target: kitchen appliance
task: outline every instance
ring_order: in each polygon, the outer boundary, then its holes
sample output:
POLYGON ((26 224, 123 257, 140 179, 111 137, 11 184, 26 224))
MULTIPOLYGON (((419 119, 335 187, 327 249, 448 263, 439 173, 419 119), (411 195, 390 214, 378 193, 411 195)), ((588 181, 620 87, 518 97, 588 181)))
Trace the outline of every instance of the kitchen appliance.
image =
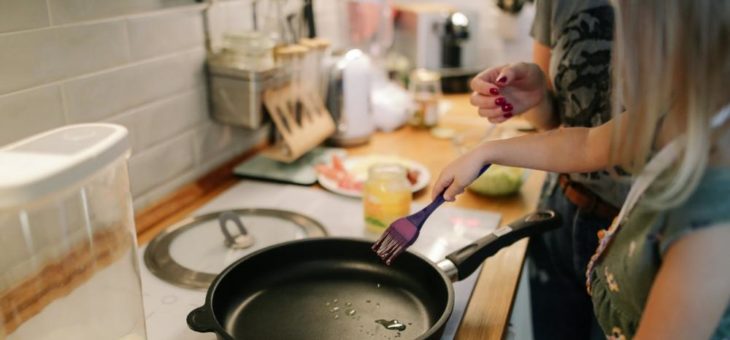
MULTIPOLYGON (((218 211, 247 208, 259 208, 286 209, 312 217, 325 226, 329 235, 336 237, 378 238, 376 234, 365 233, 361 217, 362 207, 360 200, 350 199, 322 190, 293 185, 285 185, 268 182, 243 180, 216 197, 191 215, 198 216, 218 211)), ((194 332, 187 327, 185 320, 189 311, 202 305, 205 300, 205 291, 183 288, 160 279, 149 271, 143 262, 141 266, 149 338, 157 340, 206 340, 215 339, 215 334, 194 332)), ((430 218, 430 225, 422 231, 420 237, 410 249, 434 261, 442 259, 450 252, 470 243, 493 230, 499 225, 500 215, 494 212, 445 206, 436 211, 430 218)), ((453 312, 446 325, 442 339, 449 340, 454 338, 479 275, 475 273, 469 277, 453 284, 455 296, 453 312)), ((196 242, 210 244, 212 237, 222 242, 221 234, 216 224, 190 238, 185 242, 196 242)), ((420 208, 422 204, 414 204, 412 212, 420 208)), ((217 268, 224 269, 226 265, 217 268)))
POLYGON ((479 53, 479 40, 473 38, 473 32, 479 32, 479 17, 477 11, 459 10, 447 3, 415 3, 396 6, 397 13, 396 22, 394 51, 399 54, 405 56, 410 63, 411 68, 423 68, 441 73, 442 88, 445 93, 455 93, 468 91, 468 81, 481 70, 486 67, 488 59, 479 53))
POLYGON ((371 114, 370 87, 372 70, 370 60, 363 52, 357 49, 335 52, 332 57, 327 89, 326 104, 328 110, 332 115, 335 121, 336 133, 327 140, 332 144, 340 146, 352 146, 367 143, 374 130, 374 122, 371 114))
POLYGON ((454 292, 450 282, 467 277, 478 268, 485 259, 504 247, 522 238, 559 227, 559 218, 554 212, 545 210, 529 214, 450 254, 437 264, 413 253, 405 253, 391 266, 384 265, 371 251, 371 242, 363 240, 332 238, 295 241, 266 248, 237 261, 220 274, 210 286, 204 305, 190 312, 187 321, 191 329, 201 332, 215 332, 219 340, 245 339, 342 339, 389 335, 409 339, 439 339, 453 308, 454 292))
POLYGON ((0 148, 0 265, 0 339, 71 339, 75 340, 122 339, 146 339, 142 296, 136 246, 136 235, 127 169, 129 150, 128 132, 124 127, 110 124, 81 124, 65 126, 0 148))

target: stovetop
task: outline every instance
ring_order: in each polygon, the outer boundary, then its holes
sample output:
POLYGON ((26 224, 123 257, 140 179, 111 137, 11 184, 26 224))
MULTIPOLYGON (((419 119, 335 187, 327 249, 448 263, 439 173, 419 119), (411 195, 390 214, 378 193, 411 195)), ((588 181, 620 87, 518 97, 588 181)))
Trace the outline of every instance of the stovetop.
MULTIPOLYGON (((192 214, 197 215, 217 211, 241 208, 269 208, 290 210, 312 217, 324 225, 330 236, 354 237, 374 239, 378 236, 365 231, 362 215, 362 204, 360 200, 341 196, 325 191, 305 187, 252 181, 241 181, 192 214)), ((211 340, 216 338, 213 333, 195 333, 187 327, 186 318, 188 312, 204 303, 206 291, 200 290, 193 290, 178 287, 161 280, 151 274, 142 261, 144 247, 140 249, 140 266, 143 288, 147 332, 148 340, 211 340)), ((441 207, 432 215, 423 229, 418 240, 410 249, 420 253, 436 263, 444 258, 446 254, 461 247, 486 234, 499 224, 500 214, 491 212, 451 207, 447 203, 441 207)), ((454 283, 455 297, 454 310, 447 324, 442 339, 452 339, 461 320, 478 275, 478 271, 464 280, 454 283)), ((422 205, 414 204, 413 209, 418 210, 422 205)))

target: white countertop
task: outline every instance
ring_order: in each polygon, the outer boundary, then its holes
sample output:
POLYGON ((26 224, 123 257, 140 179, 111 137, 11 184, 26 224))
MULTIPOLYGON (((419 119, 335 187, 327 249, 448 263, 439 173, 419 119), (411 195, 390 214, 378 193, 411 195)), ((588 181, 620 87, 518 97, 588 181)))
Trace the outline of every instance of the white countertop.
MULTIPOLYGON (((358 237, 372 239, 378 236, 366 233, 362 219, 362 204, 360 200, 340 196, 326 191, 305 187, 253 181, 242 181, 198 210, 192 215, 198 215, 215 211, 243 208, 264 208, 283 209, 301 213, 317 220, 324 225, 330 236, 358 237)), ((195 333, 187 327, 186 320, 188 312, 204 303, 206 291, 181 288, 163 281, 152 275, 141 260, 145 248, 141 248, 139 254, 147 328, 147 338, 153 340, 211 340, 216 338, 213 333, 195 333)), ((485 235, 499 224, 500 215, 496 213, 451 207, 446 202, 429 219, 423 229, 418 240, 410 249, 424 255, 435 262, 443 259, 446 254, 463 246, 480 237, 485 235)), ((454 310, 445 330, 443 339, 452 339, 462 317, 478 275, 473 274, 465 280, 455 283, 455 303, 454 310)), ((422 206, 414 204, 414 211, 422 206)))

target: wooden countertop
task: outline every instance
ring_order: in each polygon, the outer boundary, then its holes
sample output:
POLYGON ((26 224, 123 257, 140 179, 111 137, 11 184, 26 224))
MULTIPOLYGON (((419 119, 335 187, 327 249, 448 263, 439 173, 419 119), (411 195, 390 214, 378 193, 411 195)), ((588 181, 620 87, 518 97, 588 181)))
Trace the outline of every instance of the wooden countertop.
MULTIPOLYGON (((504 249, 485 261, 456 337, 460 340, 502 339, 505 335, 526 251, 527 240, 522 240, 504 249)), ((187 216, 216 196, 237 183, 238 179, 232 175, 232 167, 259 149, 233 160, 211 173, 179 190, 136 216, 139 243, 143 244, 152 239, 158 232, 187 216)), ((450 139, 437 139, 427 130, 405 127, 394 132, 386 133, 376 133, 367 145, 347 149, 350 154, 358 155, 372 153, 394 154, 415 160, 424 164, 432 174, 432 183, 445 165, 458 154, 450 139)), ((502 198, 489 198, 476 195, 467 191, 452 204, 459 207, 494 211, 502 214, 502 223, 507 223, 520 217, 536 207, 544 173, 530 170, 529 176, 518 195, 502 198)), ((452 129, 457 132, 481 129, 485 131, 490 126, 488 122, 476 115, 475 109, 468 104, 468 95, 453 95, 445 97, 453 106, 441 119, 439 126, 452 129)), ((413 198, 417 201, 425 202, 430 199, 430 190, 424 189, 413 198)))

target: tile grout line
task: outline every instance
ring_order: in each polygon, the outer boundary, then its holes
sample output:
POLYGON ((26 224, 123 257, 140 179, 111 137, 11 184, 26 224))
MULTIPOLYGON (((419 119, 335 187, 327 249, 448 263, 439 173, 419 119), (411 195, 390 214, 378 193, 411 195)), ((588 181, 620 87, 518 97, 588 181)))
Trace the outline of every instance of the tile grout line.
POLYGON ((0 98, 11 95, 22 93, 22 92, 35 90, 47 86, 58 85, 62 85, 65 83, 87 78, 89 78, 110 72, 118 71, 127 68, 160 61, 182 55, 191 54, 194 52, 205 52, 205 48, 202 46, 196 46, 196 47, 184 50, 177 51, 146 59, 134 61, 87 73, 48 82, 0 94, 0 98))
POLYGON ((125 48, 127 60, 127 62, 131 62, 135 59, 132 58, 132 51, 130 35, 129 29, 130 31, 129 19, 125 19, 123 20, 124 28, 124 40, 126 44, 125 48))
POLYGON ((89 25, 100 24, 119 20, 132 19, 148 16, 162 15, 179 11, 181 12, 190 11, 201 11, 205 8, 206 4, 202 4, 186 5, 163 9, 158 9, 146 12, 127 14, 119 15, 111 17, 102 18, 54 25, 50 25, 52 20, 49 2, 51 0, 46 0, 47 8, 49 15, 49 26, 45 27, 39 27, 28 29, 23 29, 15 31, 5 32, 0 33, 0 37, 16 34, 28 33, 52 29, 89 25))
MULTIPOLYGON (((50 0, 45 0, 46 7, 47 11, 48 19, 49 26, 47 28, 53 27, 53 20, 50 3, 50 0)), ((15 33, 14 31, 13 33, 15 33)))
MULTIPOLYGON (((178 135, 162 141, 156 144, 151 145, 143 150, 139 150, 135 155, 134 153, 130 159, 134 157, 138 157, 150 152, 175 144, 176 141, 182 140, 189 137, 186 135, 193 135, 189 138, 192 140, 195 139, 195 129, 199 128, 199 126, 191 126, 191 127, 178 133, 178 135)), ((195 159, 193 156, 193 161, 195 164, 195 159)))
POLYGON ((65 124, 70 124, 71 122, 69 116, 69 112, 68 107, 67 100, 64 88, 63 86, 58 85, 57 87, 60 93, 61 97, 62 110, 63 112, 65 124))
POLYGON ((199 84, 188 88, 185 88, 178 92, 173 93, 169 95, 154 99, 152 101, 144 103, 140 105, 133 107, 112 115, 101 119, 102 120, 112 120, 126 117, 138 111, 146 109, 156 105, 162 105, 166 103, 180 98, 187 95, 190 95, 201 89, 204 90, 205 88, 205 84, 199 84))

